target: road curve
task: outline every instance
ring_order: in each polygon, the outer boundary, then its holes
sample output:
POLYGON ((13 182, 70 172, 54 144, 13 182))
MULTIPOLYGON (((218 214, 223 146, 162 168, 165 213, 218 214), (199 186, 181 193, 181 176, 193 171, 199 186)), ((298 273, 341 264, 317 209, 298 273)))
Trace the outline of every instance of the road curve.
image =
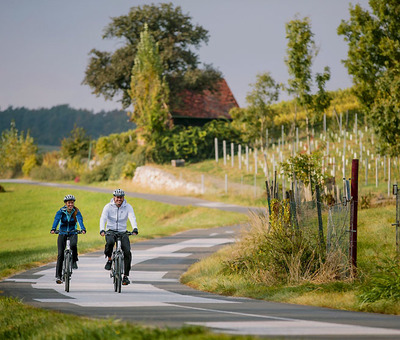
POLYGON ((168 237, 140 242, 133 242, 132 246, 133 256, 131 278, 132 284, 123 288, 120 294, 114 292, 112 282, 108 272, 104 270, 105 259, 101 251, 80 256, 79 267, 73 274, 70 292, 66 293, 61 285, 57 285, 54 280, 55 262, 14 276, 0 282, 1 295, 20 297, 26 303, 42 308, 80 315, 100 318, 111 317, 148 325, 175 327, 186 325, 203 325, 216 332, 296 339, 400 339, 400 316, 352 312, 255 300, 251 299, 226 297, 194 290, 179 283, 179 277, 190 265, 214 252, 225 245, 233 242, 241 226, 230 226, 210 229, 197 229, 184 232, 168 237))

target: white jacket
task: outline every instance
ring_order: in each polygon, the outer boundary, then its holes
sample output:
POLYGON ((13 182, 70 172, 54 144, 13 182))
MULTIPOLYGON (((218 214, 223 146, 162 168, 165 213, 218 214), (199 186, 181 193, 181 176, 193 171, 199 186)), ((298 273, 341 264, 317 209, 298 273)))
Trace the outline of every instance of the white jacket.
POLYGON ((135 214, 132 206, 124 200, 121 206, 119 208, 115 203, 113 197, 110 202, 111 203, 106 204, 102 212, 100 220, 100 232, 108 230, 121 231, 127 231, 127 221, 129 217, 131 224, 133 229, 137 228, 137 224, 135 214))

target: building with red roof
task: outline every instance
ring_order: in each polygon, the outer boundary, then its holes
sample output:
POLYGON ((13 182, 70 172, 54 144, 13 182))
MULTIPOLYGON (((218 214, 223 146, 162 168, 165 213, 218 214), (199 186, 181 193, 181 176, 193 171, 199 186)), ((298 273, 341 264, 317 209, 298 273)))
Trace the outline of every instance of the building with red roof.
POLYGON ((206 90, 201 93, 195 93, 186 89, 182 94, 179 107, 172 110, 172 116, 174 125, 195 126, 201 126, 213 120, 218 119, 233 120, 229 114, 230 108, 239 107, 225 79, 221 79, 217 85, 215 90, 213 91, 206 90))

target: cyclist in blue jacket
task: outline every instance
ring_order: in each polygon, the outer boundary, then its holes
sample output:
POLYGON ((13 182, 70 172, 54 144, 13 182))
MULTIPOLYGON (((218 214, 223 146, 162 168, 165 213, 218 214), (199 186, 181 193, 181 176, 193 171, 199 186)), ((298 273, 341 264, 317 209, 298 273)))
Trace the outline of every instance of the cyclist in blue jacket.
POLYGON ((82 215, 79 209, 75 205, 76 198, 72 195, 66 195, 64 198, 65 205, 56 212, 52 228, 50 232, 54 234, 59 224, 59 233, 57 242, 58 248, 58 253, 56 269, 56 283, 61 284, 62 282, 62 269, 66 244, 67 235, 70 234, 70 244, 72 252, 73 264, 73 269, 77 269, 78 254, 77 245, 78 240, 77 229, 77 221, 82 232, 85 235, 86 231, 83 221, 82 215))

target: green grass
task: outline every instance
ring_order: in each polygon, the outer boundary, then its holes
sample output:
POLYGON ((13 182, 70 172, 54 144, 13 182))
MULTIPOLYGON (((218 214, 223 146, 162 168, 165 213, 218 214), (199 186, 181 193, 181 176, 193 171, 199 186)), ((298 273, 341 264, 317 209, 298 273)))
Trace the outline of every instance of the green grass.
POLYGON ((147 339, 156 340, 184 340, 188 339, 197 340, 217 340, 240 339, 244 340, 256 339, 255 337, 247 336, 234 336, 214 334, 202 327, 194 326, 188 326, 177 329, 147 327, 126 322, 111 319, 103 320, 97 320, 49 311, 36 308, 22 304, 18 299, 0 297, 0 339, 60 339, 79 340, 106 339, 110 340, 115 339, 121 340, 128 339, 143 340, 147 339))
MULTIPOLYGON (((95 193, 75 189, 71 190, 59 188, 10 183, 1 183, 7 192, 0 194, 0 225, 3 232, 0 241, 0 279, 19 271, 33 267, 54 260, 57 253, 56 236, 49 234, 56 211, 63 205, 63 197, 67 194, 74 194, 77 199, 76 204, 82 213, 87 234, 79 236, 78 250, 80 254, 93 250, 102 249, 104 245, 104 239, 99 234, 99 219, 104 206, 113 197, 109 194, 95 193)), ((207 228, 234 224, 246 220, 246 216, 241 214, 189 206, 176 206, 127 197, 128 202, 133 205, 137 219, 140 235, 131 239, 135 241, 173 234, 184 230, 196 228, 207 228)))

